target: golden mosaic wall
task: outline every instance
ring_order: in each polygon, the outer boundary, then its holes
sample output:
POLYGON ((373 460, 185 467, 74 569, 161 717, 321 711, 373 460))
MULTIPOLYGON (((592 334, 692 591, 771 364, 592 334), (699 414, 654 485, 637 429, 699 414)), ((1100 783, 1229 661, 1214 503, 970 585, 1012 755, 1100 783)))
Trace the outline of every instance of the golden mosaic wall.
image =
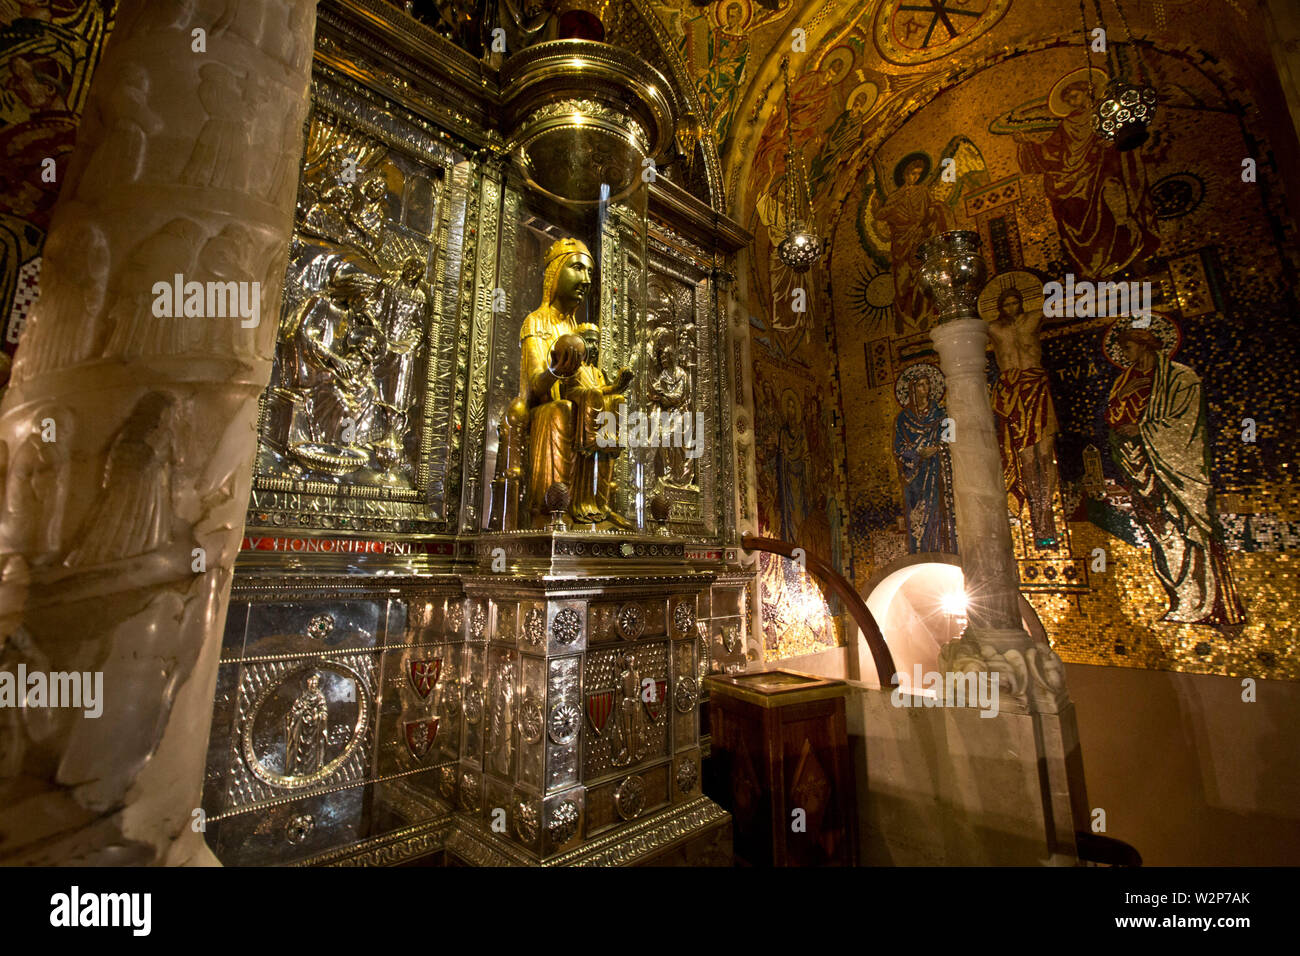
MULTIPOLYGON (((771 347, 759 345, 760 358, 754 365, 755 424, 759 527, 761 535, 792 542, 847 574, 851 573, 846 557, 847 533, 843 500, 842 448, 838 447, 837 412, 831 398, 830 356, 806 343, 782 360, 775 358, 771 347), (804 366, 800 360, 809 355, 821 356, 816 365, 804 366)), ((793 561, 765 553, 760 555, 759 606, 767 659, 778 659, 811 653, 843 643, 844 623, 837 603, 831 608, 815 580, 793 561)), ((765 331, 755 326, 750 333, 761 337, 765 331)))
MULTIPOLYGON (((3 352, 11 356, 37 290, 41 251, 67 158, 71 153, 91 76, 112 23, 116 0, 5 0, 0 3, 0 326, 4 327, 3 352)), ((8 377, 0 374, 0 385, 8 377)))
MULTIPOLYGON (((846 419, 852 563, 859 586, 920 550, 926 524, 904 506, 906 451, 899 424, 913 379, 937 372, 927 304, 905 271, 913 248, 899 256, 896 241, 946 228, 979 230, 992 275, 981 313, 994 320, 1003 288, 1008 310, 1042 311, 1044 286, 1053 281, 1117 278, 1150 283, 1154 302, 1147 353, 1164 355, 1168 398, 1187 397, 1189 407, 1124 419, 1121 399, 1135 361, 1121 342, 1131 317, 1045 318, 1039 336, 1052 410, 1024 389, 998 386, 998 363, 990 351, 989 382, 1007 420, 1027 430, 1022 445, 1045 440, 1055 474, 1048 515, 1036 514, 1008 455, 1008 502, 1024 591, 1065 661, 1300 680, 1295 611, 1300 592, 1289 553, 1300 544, 1294 397, 1300 386, 1294 323, 1292 226, 1268 144, 1274 132, 1261 123, 1252 93, 1228 67, 1189 49, 1148 50, 1145 60, 1164 96, 1152 140, 1132 154, 1118 154, 1081 133, 1067 89, 1086 79, 1080 47, 1043 46, 977 69, 913 115, 880 145, 859 175, 833 235, 833 308, 846 419), (1134 480, 1121 463, 1124 454, 1155 456, 1141 433, 1164 445, 1170 469, 1152 484, 1134 480), (1201 499, 1182 486, 1207 476, 1213 493, 1201 499), (1242 182, 1243 157, 1257 160, 1258 180, 1242 182)), ((928 505, 940 515, 951 506, 941 480, 928 505)))
MULTIPOLYGON (((667 0, 655 9, 676 30, 714 114, 733 215, 757 237, 744 266, 753 337, 760 513, 767 533, 789 530, 810 499, 781 475, 780 434, 790 429, 776 390, 790 389, 806 405, 820 387, 831 410, 826 448, 844 455, 822 474, 843 475, 835 493, 847 539, 838 561, 859 587, 917 551, 953 549, 942 458, 924 464, 944 386, 929 339, 927 305, 913 279, 911 256, 923 236, 951 227, 979 229, 994 277, 984 310, 993 319, 1005 284, 1016 285, 1023 309, 1040 309, 1043 286, 1066 275, 1150 282, 1157 316, 1139 363, 1163 364, 1165 377, 1204 396, 1206 413, 1182 415, 1197 454, 1183 457, 1185 475, 1207 477, 1211 492, 1184 514, 1200 536, 1173 535, 1160 521, 1162 496, 1140 494, 1117 456, 1140 445, 1110 392, 1132 362, 1112 317, 1046 319, 1040 334, 1043 372, 997 388, 1000 369, 990 351, 989 380, 1007 425, 1009 496, 1024 589, 1066 660, 1296 679, 1300 665, 1292 648, 1297 585, 1289 561, 1300 525, 1295 478, 1296 393, 1294 228, 1281 184, 1284 175, 1300 181, 1300 160, 1268 47, 1265 9, 1228 0, 1133 0, 1124 6, 1162 99, 1154 135, 1138 152, 1106 157, 1079 135, 1076 95, 1106 75, 1086 73, 1078 2, 991 0, 925 5, 896 0, 817 0, 717 12, 667 0), (830 258, 800 280, 776 263, 772 248, 782 232, 787 130, 808 166, 818 231, 832 239, 830 258), (1169 575, 1173 591, 1163 586, 1152 562, 1157 551, 1168 561, 1190 552, 1211 570, 1169 575), (783 106, 779 62, 790 55, 792 115, 783 106), (794 287, 806 288, 811 308, 798 316, 787 307, 794 287), (1039 461, 1054 481, 1049 497, 1027 476, 1039 461), (754 25, 734 44, 723 27, 727 17, 754 25), (1018 468, 1016 442, 1048 450, 1018 468), (1246 156, 1259 163, 1256 183, 1240 179, 1246 156), (1213 601, 1191 593, 1207 581, 1218 586, 1213 601), (1254 442, 1241 440, 1246 417, 1255 422, 1254 442), (1095 571, 1096 549, 1105 553, 1106 571, 1095 571), (807 38, 801 50, 790 43, 796 29, 807 38)), ((763 595, 768 657, 802 653, 830 642, 830 629, 785 626, 813 606, 805 583, 786 574, 763 595)), ((1152 390, 1135 372, 1119 386, 1139 418, 1152 390)), ((1133 70, 1132 44, 1107 3, 1109 40, 1133 70)), ((1092 67, 1116 69, 1096 55, 1092 67)))

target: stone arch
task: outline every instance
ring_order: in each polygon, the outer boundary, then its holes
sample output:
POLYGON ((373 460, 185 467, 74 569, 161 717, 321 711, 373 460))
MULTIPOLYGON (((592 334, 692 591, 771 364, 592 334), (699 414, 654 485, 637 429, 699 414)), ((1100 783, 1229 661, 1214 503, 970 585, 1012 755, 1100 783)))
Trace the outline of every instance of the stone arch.
MULTIPOLYGON (((941 597, 961 587, 960 559, 957 555, 940 553, 916 553, 894 560, 878 571, 858 591, 875 619, 900 673, 909 673, 914 665, 920 663, 923 671, 937 667, 941 631, 952 628, 951 622, 943 619, 949 615, 937 606, 941 597), (934 608, 926 604, 931 596, 934 600, 934 608)), ((1030 602, 1020 592, 1018 602, 1022 622, 1035 641, 1050 645, 1046 630, 1030 602)))

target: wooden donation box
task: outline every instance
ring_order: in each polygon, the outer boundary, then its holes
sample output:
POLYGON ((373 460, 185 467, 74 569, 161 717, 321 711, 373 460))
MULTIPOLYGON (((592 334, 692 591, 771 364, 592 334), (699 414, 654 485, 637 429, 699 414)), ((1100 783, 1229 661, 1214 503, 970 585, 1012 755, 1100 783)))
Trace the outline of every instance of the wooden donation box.
POLYGON ((720 791, 710 795, 733 814, 736 862, 756 866, 850 866, 856 864, 855 797, 844 707, 847 683, 780 669, 707 679, 711 693, 712 758, 720 791))

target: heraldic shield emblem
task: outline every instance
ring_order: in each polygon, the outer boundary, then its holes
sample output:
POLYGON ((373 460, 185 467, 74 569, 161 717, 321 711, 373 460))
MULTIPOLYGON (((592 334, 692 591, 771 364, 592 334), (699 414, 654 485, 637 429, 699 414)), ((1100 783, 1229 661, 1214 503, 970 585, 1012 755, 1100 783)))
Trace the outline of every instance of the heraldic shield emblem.
POLYGON ((615 694, 613 690, 591 693, 587 697, 587 715, 590 722, 597 735, 602 735, 614 706, 615 694))
POLYGON ((648 680, 642 687, 642 699, 646 712, 652 723, 657 722, 665 707, 666 697, 667 681, 656 679, 651 684, 648 680))
POLYGON ((414 659, 409 662, 409 677, 413 687, 421 699, 427 699, 431 693, 438 680, 441 662, 441 658, 433 658, 431 659, 414 659))
POLYGON ((405 721, 404 726, 404 734, 406 743, 413 756, 418 760, 423 760, 430 750, 436 738, 440 718, 432 718, 414 721, 405 721))

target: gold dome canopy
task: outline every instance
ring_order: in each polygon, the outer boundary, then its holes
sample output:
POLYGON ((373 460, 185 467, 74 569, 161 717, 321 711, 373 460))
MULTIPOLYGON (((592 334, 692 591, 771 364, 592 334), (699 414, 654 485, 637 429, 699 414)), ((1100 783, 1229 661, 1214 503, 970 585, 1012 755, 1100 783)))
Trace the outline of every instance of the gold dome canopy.
POLYGON ((676 129, 677 97, 663 75, 633 54, 608 44, 585 40, 567 39, 532 45, 506 61, 501 70, 510 148, 521 173, 532 186, 564 203, 593 206, 603 198, 615 202, 632 191, 651 160, 659 164, 668 160, 676 129), (607 196, 602 197, 602 186, 608 186, 607 196))

